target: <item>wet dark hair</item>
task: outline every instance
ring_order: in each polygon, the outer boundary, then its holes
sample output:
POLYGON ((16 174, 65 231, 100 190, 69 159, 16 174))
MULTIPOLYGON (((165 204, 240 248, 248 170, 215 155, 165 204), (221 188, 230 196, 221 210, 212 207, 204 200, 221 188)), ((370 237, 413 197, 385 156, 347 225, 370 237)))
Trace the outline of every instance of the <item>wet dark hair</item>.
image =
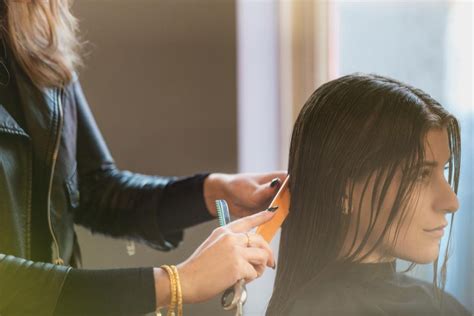
MULTIPOLYGON (((447 128, 450 150, 448 181, 457 194, 460 168, 460 134, 458 121, 435 100, 423 91, 393 79, 377 75, 353 74, 331 81, 318 88, 306 102, 299 115, 293 129, 289 158, 290 189, 291 193, 290 212, 282 228, 279 252, 279 264, 273 292, 266 315, 286 315, 284 310, 290 307, 298 291, 308 282, 317 278, 323 269, 338 261, 359 262, 369 255, 382 241, 391 225, 397 225, 397 236, 401 225, 394 219, 406 217, 407 203, 413 195, 416 180, 420 176, 425 155, 424 144, 428 130, 435 128, 447 128), (339 257, 349 226, 347 218, 343 213, 343 198, 350 180, 362 180, 375 176, 372 204, 368 228, 360 245, 353 244, 350 253, 344 258, 339 257), (400 184, 385 227, 371 251, 362 253, 379 214, 379 210, 397 170, 402 170, 400 184)), ((441 271, 438 271, 438 259, 434 263, 433 285, 437 291, 445 285, 449 243, 451 236, 451 228, 441 271)), ((349 201, 352 201, 352 188, 350 188, 349 201)), ((363 193, 369 189, 367 180, 363 193)), ((357 226, 361 218, 358 211, 357 226)))

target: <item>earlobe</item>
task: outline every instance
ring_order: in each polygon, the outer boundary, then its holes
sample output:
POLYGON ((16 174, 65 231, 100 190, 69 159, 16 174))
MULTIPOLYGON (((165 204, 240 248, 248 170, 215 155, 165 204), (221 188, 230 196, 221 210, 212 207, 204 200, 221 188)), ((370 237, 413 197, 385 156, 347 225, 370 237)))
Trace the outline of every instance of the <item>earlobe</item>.
POLYGON ((352 196, 351 192, 352 192, 354 188, 353 187, 354 184, 352 180, 347 180, 347 183, 345 187, 345 194, 343 195, 342 208, 342 214, 347 215, 348 215, 351 213, 349 200, 349 196, 352 196))
POLYGON ((347 195, 344 195, 343 199, 343 203, 341 204, 343 204, 342 213, 344 215, 348 215, 350 214, 349 205, 349 200, 347 195))

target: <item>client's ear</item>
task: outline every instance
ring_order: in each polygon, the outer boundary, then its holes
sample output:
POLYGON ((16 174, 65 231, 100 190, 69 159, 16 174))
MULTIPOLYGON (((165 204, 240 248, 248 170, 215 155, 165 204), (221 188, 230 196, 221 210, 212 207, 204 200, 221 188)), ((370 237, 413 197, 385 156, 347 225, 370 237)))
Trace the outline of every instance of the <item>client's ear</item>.
POLYGON ((354 181, 350 179, 346 181, 345 192, 343 198, 342 207, 343 205, 342 212, 345 215, 350 215, 352 212, 351 207, 352 203, 350 203, 349 197, 353 196, 354 185, 354 181))

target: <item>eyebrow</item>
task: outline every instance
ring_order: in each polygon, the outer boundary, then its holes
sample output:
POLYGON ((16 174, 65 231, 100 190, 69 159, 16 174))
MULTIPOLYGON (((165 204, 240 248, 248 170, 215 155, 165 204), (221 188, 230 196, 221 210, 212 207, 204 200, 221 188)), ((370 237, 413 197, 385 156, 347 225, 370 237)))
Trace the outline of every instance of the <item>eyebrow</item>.
MULTIPOLYGON (((422 166, 436 167, 438 166, 438 162, 436 161, 424 161, 422 164, 422 166)), ((449 163, 450 159, 449 159, 442 165, 445 165, 449 163)))

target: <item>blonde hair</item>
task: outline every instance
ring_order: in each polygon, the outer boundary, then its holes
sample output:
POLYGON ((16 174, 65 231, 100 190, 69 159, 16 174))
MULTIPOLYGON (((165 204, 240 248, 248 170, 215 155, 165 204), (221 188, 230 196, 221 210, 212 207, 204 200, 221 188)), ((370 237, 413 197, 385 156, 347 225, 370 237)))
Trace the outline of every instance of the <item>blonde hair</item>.
POLYGON ((0 16, 0 35, 4 38, 11 50, 17 62, 37 87, 61 87, 71 81, 74 70, 82 63, 79 55, 80 43, 77 37, 78 24, 76 19, 70 12, 71 0, 0 0, 1 11, 0 16))

